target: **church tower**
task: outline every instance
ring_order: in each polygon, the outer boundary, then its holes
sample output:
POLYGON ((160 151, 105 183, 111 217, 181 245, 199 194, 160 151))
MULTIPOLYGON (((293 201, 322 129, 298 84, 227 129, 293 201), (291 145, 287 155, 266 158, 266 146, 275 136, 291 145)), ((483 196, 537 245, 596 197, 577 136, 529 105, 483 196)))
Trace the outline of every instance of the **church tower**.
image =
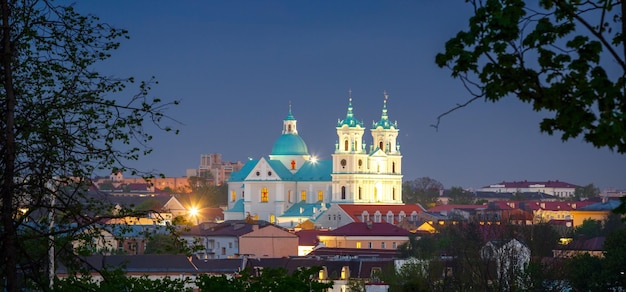
POLYGON ((306 161, 310 160, 310 157, 307 146, 303 139, 298 134, 297 125, 297 121, 294 117, 291 110, 291 105, 289 105, 289 111, 287 116, 283 121, 283 127, 281 136, 276 141, 273 146, 271 154, 269 156, 271 160, 280 160, 284 166, 293 173, 296 173, 304 163, 306 161))
POLYGON ((399 130, 396 122, 392 123, 389 120, 387 106, 388 95, 385 91, 382 112, 380 120, 372 123, 371 133, 373 144, 370 151, 370 165, 375 176, 379 177, 377 182, 373 189, 375 193, 373 198, 377 201, 384 201, 390 203, 402 203, 401 193, 402 189, 401 158, 400 147, 397 140, 399 130))
POLYGON ((396 140, 398 133, 397 124, 393 124, 388 121, 386 102, 387 96, 385 92, 385 101, 383 107, 383 114, 380 121, 374 124, 371 130, 373 142, 368 153, 363 137, 365 130, 363 123, 354 116, 351 95, 349 99, 348 110, 345 119, 339 120, 336 128, 338 139, 335 145, 335 151, 333 155, 332 190, 332 202, 339 203, 369 203, 396 204, 402 203, 401 194, 402 177, 401 172, 401 157, 396 140))

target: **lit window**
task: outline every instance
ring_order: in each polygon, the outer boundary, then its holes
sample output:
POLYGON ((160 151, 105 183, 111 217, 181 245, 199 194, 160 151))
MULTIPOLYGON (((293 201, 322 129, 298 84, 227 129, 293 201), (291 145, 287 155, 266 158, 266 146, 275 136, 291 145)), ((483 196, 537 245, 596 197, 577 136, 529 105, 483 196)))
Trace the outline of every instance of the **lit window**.
POLYGON ((318 191, 318 201, 323 201, 324 197, 323 195, 323 191, 318 191))
POLYGON ((264 187, 263 189, 262 187, 261 194, 261 202, 267 202, 269 201, 268 190, 268 189, 264 187))
POLYGON ((344 143, 344 151, 348 151, 348 140, 345 140, 344 143))
POLYGON ((269 218, 269 220, 271 224, 275 224, 276 218, 274 214, 271 214, 269 218))
POLYGON ((361 248, 361 242, 356 242, 356 248, 361 248))
POLYGON ((231 194, 231 200, 233 203, 236 199, 236 191, 232 191, 231 194))
POLYGON ((306 195, 306 190, 302 190, 304 191, 301 191, 301 201, 306 201, 306 197, 307 193, 306 195))

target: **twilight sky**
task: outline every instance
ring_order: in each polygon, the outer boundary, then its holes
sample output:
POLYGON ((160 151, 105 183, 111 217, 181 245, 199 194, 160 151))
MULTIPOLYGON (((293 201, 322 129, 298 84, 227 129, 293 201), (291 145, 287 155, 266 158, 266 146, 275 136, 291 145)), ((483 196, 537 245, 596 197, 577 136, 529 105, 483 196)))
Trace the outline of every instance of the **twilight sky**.
MULTIPOLYGON (((153 87, 153 95, 168 99, 181 99, 181 105, 171 108, 168 113, 183 124, 168 123, 181 131, 179 135, 154 131, 153 154, 133 164, 140 169, 159 171, 168 176, 184 176, 186 168, 198 168, 201 154, 220 153, 225 161, 243 161, 268 155, 281 130, 290 102, 300 135, 307 143, 310 153, 322 159, 330 159, 337 139, 335 128, 337 120, 346 117, 348 90, 352 90, 354 113, 369 128, 373 120, 380 120, 384 90, 389 93, 388 109, 390 120, 399 122, 404 181, 426 176, 439 180, 447 188, 454 186, 473 188, 503 181, 524 180, 559 180, 580 185, 592 183, 601 188, 626 188, 626 156, 595 148, 579 139, 562 142, 559 137, 540 133, 538 123, 547 113, 533 113, 531 106, 510 98, 497 103, 479 101, 444 118, 437 133, 432 126, 437 116, 469 97, 459 81, 451 78, 449 69, 438 69, 434 62, 435 55, 443 50, 444 42, 466 26, 472 8, 463 1, 188 1, 80 1, 75 7, 79 12, 94 14, 115 27, 129 29, 130 36, 110 60, 100 65, 106 74, 147 79, 154 75, 160 83, 153 87)), ((366 144, 372 144, 369 129, 365 134, 366 144)))

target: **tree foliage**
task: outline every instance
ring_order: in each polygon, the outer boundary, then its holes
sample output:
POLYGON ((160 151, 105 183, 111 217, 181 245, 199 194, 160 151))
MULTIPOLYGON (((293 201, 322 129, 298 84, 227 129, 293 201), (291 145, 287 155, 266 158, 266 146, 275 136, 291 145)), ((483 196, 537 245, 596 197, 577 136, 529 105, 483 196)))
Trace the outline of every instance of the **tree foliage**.
POLYGON ((407 204, 416 203, 420 203, 426 208, 434 205, 438 199, 441 190, 443 190, 443 184, 436 180, 428 177, 420 177, 422 178, 417 178, 411 181, 405 181, 403 184, 403 189, 402 194, 403 198, 403 202, 407 204))
POLYGON ((317 280, 318 274, 322 267, 303 267, 290 273, 283 268, 265 268, 253 274, 249 269, 245 269, 237 277, 228 277, 225 275, 216 276, 202 275, 198 278, 197 284, 200 291, 221 291, 226 292, 231 291, 235 292, 242 291, 324 291, 333 286, 333 281, 321 281, 317 280))
POLYGON ((470 204, 474 204, 476 200, 474 195, 472 192, 464 190, 462 187, 451 187, 449 191, 448 190, 447 195, 450 199, 449 204, 462 204, 466 205, 470 204))
POLYGON ((3 260, 0 264, 0 287, 9 291, 18 291, 18 282, 41 281, 46 270, 32 271, 22 270, 31 262, 41 260, 27 257, 25 234, 31 237, 49 239, 66 237, 74 239, 79 236, 90 241, 87 227, 107 217, 125 216, 125 210, 115 211, 101 200, 86 195, 95 171, 122 171, 128 169, 135 175, 139 172, 126 164, 150 152, 148 144, 152 137, 144 128, 145 123, 152 123, 163 130, 171 130, 164 123, 164 110, 171 104, 149 96, 152 81, 134 83, 134 78, 119 78, 102 75, 94 69, 97 62, 106 60, 127 36, 127 32, 101 22, 97 17, 81 15, 70 6, 61 5, 45 0, 26 0, 18 1, 0 0, 1 25, 0 44, 0 110, 2 118, 0 124, 0 203, 2 209, 0 213, 0 255, 3 260), (125 89, 130 86, 136 87, 135 93, 130 94, 125 89))
MULTIPOLYGON (((586 1, 542 0, 537 3, 520 0, 467 0, 474 8, 474 15, 469 20, 468 29, 459 32, 446 43, 444 52, 436 56, 437 66, 451 68, 452 76, 461 80, 472 96, 467 103, 457 107, 461 107, 476 99, 483 99, 495 102, 505 97, 512 96, 524 102, 531 103, 535 111, 545 111, 552 114, 540 123, 540 130, 551 135, 560 131, 563 141, 582 135, 583 139, 597 147, 605 147, 626 154, 626 110, 625 85, 626 79, 625 42, 622 29, 624 25, 624 7, 621 1, 602 0, 586 1)), ((438 118, 437 127, 441 118, 445 113, 438 118)))
POLYGON ((578 200, 591 198, 598 197, 600 194, 600 189, 593 184, 588 184, 588 185, 576 187, 574 192, 574 196, 575 200, 578 200))

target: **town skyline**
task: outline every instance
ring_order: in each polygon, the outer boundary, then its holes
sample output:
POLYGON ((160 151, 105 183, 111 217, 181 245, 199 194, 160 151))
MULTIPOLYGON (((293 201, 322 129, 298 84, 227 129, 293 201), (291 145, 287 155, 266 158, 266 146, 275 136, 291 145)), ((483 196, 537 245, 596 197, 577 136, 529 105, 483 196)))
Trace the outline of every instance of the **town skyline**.
POLYGON ((198 167, 200 154, 221 153, 224 161, 256 159, 269 155, 274 142, 280 135, 281 125, 291 103, 299 130, 312 155, 328 161, 337 139, 335 132, 336 121, 345 117, 350 89, 352 93, 355 115, 369 128, 372 121, 380 118, 384 90, 389 93, 388 107, 390 120, 399 122, 404 181, 430 176, 448 187, 476 188, 503 181, 535 180, 539 181, 558 180, 580 185, 592 183, 600 188, 626 189, 626 156, 595 148, 579 139, 561 142, 559 137, 539 133, 539 120, 550 113, 533 111, 531 106, 512 98, 494 104, 478 101, 443 118, 438 131, 431 127, 438 115, 466 100, 469 96, 459 81, 450 77, 450 71, 438 68, 434 62, 434 55, 443 50, 445 41, 464 28, 472 11, 466 3, 382 3, 371 1, 343 1, 339 3, 294 3, 283 1, 189 2, 170 5, 165 2, 132 1, 76 3, 77 11, 98 15, 105 22, 129 30, 131 38, 123 42, 112 58, 100 66, 105 73, 120 76, 134 75, 139 79, 148 79, 154 75, 159 83, 153 87, 153 94, 164 99, 181 99, 181 105, 171 108, 169 115, 181 123, 170 122, 170 126, 182 130, 179 136, 154 131, 153 154, 131 165, 143 170, 154 170, 169 176, 183 176, 188 168, 198 167))

